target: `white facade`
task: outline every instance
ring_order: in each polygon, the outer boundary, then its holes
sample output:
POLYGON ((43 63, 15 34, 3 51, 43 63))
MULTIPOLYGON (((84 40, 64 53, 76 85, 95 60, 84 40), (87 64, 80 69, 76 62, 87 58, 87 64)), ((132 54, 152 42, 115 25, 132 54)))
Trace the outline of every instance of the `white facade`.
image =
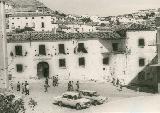
MULTIPOLYGON (((36 31, 51 31, 55 29, 56 27, 57 29, 57 25, 53 24, 52 25, 52 21, 54 21, 54 18, 50 15, 45 15, 41 14, 43 15, 37 14, 37 16, 35 12, 35 14, 33 13, 32 15, 34 16, 30 16, 28 13, 28 16, 23 16, 23 14, 17 14, 17 16, 10 16, 9 19, 9 31, 12 31, 16 29, 17 28, 23 29, 25 27, 30 27, 36 31), (19 15, 21 16, 18 16, 19 15)), ((26 15, 25 13, 24 15, 26 15)))
MULTIPOLYGON (((154 58, 157 55, 155 41, 156 43, 156 31, 127 31, 127 35, 126 39, 110 40, 104 40, 96 38, 92 39, 88 38, 89 39, 73 39, 67 40, 45 41, 38 41, 19 43, 8 43, 9 67, 10 72, 9 73, 18 78, 22 78, 37 77, 37 64, 40 62, 47 62, 49 65, 49 76, 59 75, 60 80, 88 80, 92 79, 99 80, 104 80, 110 78, 117 78, 124 81, 125 84, 129 84, 134 78, 138 76, 138 73, 144 69, 154 58), (87 49, 88 53, 74 53, 74 49, 77 47, 78 43, 84 43, 85 48, 87 49), (35 56, 38 52, 38 48, 40 44, 44 44, 46 47, 46 56, 35 56), (15 56, 15 45, 22 45, 23 50, 23 56, 15 56), (63 55, 64 54, 58 54, 58 44, 65 44, 65 50, 67 54, 63 55), (24 68, 23 67, 23 72, 20 73, 16 72, 16 64, 22 64, 24 68), (85 66, 83 67, 79 66, 78 58, 83 57, 85 58, 85 66), (64 58, 66 61, 66 67, 59 67, 59 59, 64 58), (118 43, 118 51, 113 51, 113 43, 118 43), (103 58, 109 58, 109 63, 106 65, 103 64, 103 58), (142 66, 139 65, 139 61, 140 57, 144 59, 144 65, 142 66), (139 39, 144 39, 144 46, 139 46, 139 39), (13 52, 13 57, 10 56, 10 52, 13 52), (25 52, 27 52, 27 56, 24 56, 25 52)), ((146 78, 147 80, 147 75, 146 78)))

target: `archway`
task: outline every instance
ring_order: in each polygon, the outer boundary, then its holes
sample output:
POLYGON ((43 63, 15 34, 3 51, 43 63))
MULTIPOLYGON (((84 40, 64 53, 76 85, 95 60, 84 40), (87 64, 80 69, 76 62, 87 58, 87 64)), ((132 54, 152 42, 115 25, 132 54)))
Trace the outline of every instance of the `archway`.
POLYGON ((49 77, 49 64, 46 62, 39 62, 37 65, 37 74, 38 78, 44 78, 49 77))

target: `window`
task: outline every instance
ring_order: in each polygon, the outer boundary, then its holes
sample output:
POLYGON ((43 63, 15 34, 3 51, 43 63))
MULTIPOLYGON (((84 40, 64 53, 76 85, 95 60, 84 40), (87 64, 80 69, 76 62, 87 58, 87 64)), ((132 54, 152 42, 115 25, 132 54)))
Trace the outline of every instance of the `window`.
POLYGON ((41 25, 42 28, 44 28, 44 22, 42 22, 41 25))
POLYGON ((103 57, 103 63, 104 65, 108 65, 109 63, 109 57, 105 57, 104 59, 103 57))
POLYGON ((59 59, 59 67, 66 67, 66 64, 65 59, 59 59))
POLYGON ((139 66, 144 66, 145 64, 145 59, 144 58, 140 58, 139 61, 139 66))
POLYGON ((25 18, 28 19, 28 17, 25 18))
POLYGON ((15 46, 15 54, 21 56, 22 56, 22 46, 15 46))
POLYGON ((79 66, 85 66, 85 59, 86 58, 83 57, 79 58, 79 66))
POLYGON ((118 51, 118 43, 112 43, 113 52, 114 51, 118 51))
POLYGON ((59 53, 61 54, 65 54, 65 51, 64 44, 60 44, 58 45, 59 47, 59 53))
POLYGON ((145 46, 145 42, 144 39, 139 39, 138 44, 138 45, 142 47, 145 46))
POLYGON ((41 17, 42 20, 44 17, 41 17))
POLYGON ((22 72, 23 70, 23 65, 21 64, 17 64, 16 67, 17 72, 22 72))
POLYGON ((31 18, 34 19, 34 17, 31 18))
POLYGON ((25 27, 28 27, 28 23, 27 22, 25 27))
POLYGON ((35 23, 33 21, 32 26, 32 28, 35 28, 35 23))
POLYGON ((139 72, 138 75, 138 80, 140 81, 145 80, 145 72, 143 71, 141 72, 139 72))
POLYGON ((84 48, 84 43, 78 43, 78 47, 77 52, 80 52, 87 53, 87 51, 85 47, 84 48))
POLYGON ((45 45, 39 45, 39 54, 42 55, 46 55, 46 52, 45 45))

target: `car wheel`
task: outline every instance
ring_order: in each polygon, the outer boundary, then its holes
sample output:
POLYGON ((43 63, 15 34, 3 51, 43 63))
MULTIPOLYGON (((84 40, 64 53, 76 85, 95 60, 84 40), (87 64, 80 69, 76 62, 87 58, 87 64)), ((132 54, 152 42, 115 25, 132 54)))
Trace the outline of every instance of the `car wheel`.
POLYGON ((62 106, 62 102, 61 101, 57 103, 59 104, 57 105, 62 106))
POLYGON ((98 105, 98 101, 95 100, 93 103, 93 105, 98 105))
POLYGON ((80 104, 76 104, 76 109, 79 110, 81 109, 81 105, 80 104))

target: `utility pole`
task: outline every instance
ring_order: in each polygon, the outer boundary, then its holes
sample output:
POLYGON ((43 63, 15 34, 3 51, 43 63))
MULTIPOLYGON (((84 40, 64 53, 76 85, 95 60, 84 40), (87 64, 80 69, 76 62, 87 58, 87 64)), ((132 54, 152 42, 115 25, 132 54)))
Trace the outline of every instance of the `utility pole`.
POLYGON ((7 49, 7 44, 6 31, 6 27, 5 12, 5 0, 0 0, 0 88, 8 89, 9 85, 8 78, 8 64, 7 49))

